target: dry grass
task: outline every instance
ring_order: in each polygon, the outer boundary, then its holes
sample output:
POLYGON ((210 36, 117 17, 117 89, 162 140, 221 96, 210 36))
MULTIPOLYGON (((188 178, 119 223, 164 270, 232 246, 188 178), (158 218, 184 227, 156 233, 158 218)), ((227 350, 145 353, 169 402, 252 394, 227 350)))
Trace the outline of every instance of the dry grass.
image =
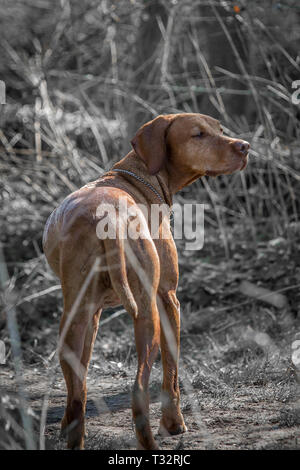
MULTIPOLYGON (((56 393, 53 380, 59 372, 53 357, 61 308, 61 296, 57 280, 47 267, 41 248, 42 231, 48 215, 67 194, 89 181, 94 180, 122 156, 127 145, 131 117, 127 112, 133 102, 145 121, 158 113, 189 111, 205 113, 204 100, 222 120, 226 131, 251 141, 251 161, 245 172, 224 178, 205 179, 182 191, 177 200, 183 202, 199 201, 206 204, 206 235, 204 251, 190 255, 178 242, 181 276, 179 295, 182 306, 182 388, 184 409, 199 433, 194 436, 195 448, 227 448, 216 430, 229 423, 233 402, 240 413, 231 426, 236 426, 240 415, 247 419, 252 436, 248 445, 237 427, 237 448, 257 448, 256 419, 266 449, 297 446, 288 433, 285 439, 281 429, 299 427, 298 393, 290 359, 290 346, 295 330, 299 325, 299 238, 300 148, 299 107, 291 102, 292 82, 300 78, 300 65, 297 48, 299 11, 295 1, 286 1, 281 11, 272 0, 264 11, 257 2, 240 2, 242 9, 237 19, 232 10, 232 2, 226 3, 250 45, 246 61, 231 33, 230 23, 221 15, 218 1, 167 2, 168 23, 158 22, 164 39, 151 58, 152 70, 138 90, 132 88, 135 41, 143 8, 142 1, 111 2, 88 0, 82 2, 41 0, 37 2, 2 1, 0 78, 7 83, 7 105, 1 106, 0 131, 1 242, 5 259, 1 265, 2 303, 0 314, 1 338, 6 343, 7 364, 2 366, 0 417, 4 429, 0 435, 0 447, 5 448, 44 447, 43 427, 52 393, 56 393), (206 45, 208 39, 197 25, 205 25, 212 21, 225 34, 238 68, 235 72, 210 66, 206 45), (289 306, 280 311, 261 302, 247 299, 238 291, 242 279, 275 291, 284 290, 289 306), (268 352, 244 335, 247 328, 267 334, 276 346, 276 355, 270 358, 268 352), (231 101, 246 97, 247 105, 242 116, 231 115, 231 101), (205 428, 213 430, 208 441, 202 442, 198 413, 204 416, 205 428), (37 399, 30 383, 34 376, 43 377, 37 399), (268 418, 281 434, 270 441, 271 428, 263 429, 268 418), (6 314, 16 310, 16 324, 6 329, 6 314), (32 377, 23 384, 19 365, 32 377), (11 336, 18 333, 21 338, 16 350, 11 336), (271 411, 259 418, 262 409, 271 411), (8 271, 7 280, 3 276, 5 265, 8 271), (220 411, 209 417, 214 408, 220 411)), ((97 374, 110 377, 114 374, 129 391, 136 362, 130 321, 124 314, 104 323, 91 367, 92 388, 97 374)), ((118 448, 119 436, 106 437, 105 430, 102 439, 94 437, 87 444, 89 448, 118 448)), ((45 431, 53 448, 59 448, 57 427, 49 422, 45 431)), ((102 317, 109 320, 110 311, 102 317)), ((159 382, 156 370, 153 379, 159 382)))

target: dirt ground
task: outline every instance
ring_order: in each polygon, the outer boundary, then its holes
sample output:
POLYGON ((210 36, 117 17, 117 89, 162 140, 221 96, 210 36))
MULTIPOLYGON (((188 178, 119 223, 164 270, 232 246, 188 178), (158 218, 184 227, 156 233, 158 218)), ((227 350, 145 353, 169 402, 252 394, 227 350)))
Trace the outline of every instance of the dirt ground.
MULTIPOLYGON (((282 367, 282 361, 262 362, 252 358, 252 362, 238 372, 235 365, 223 375, 222 369, 218 371, 218 360, 214 368, 201 358, 197 366, 197 357, 191 363, 190 358, 183 354, 180 383, 182 396, 182 408, 188 430, 184 435, 167 438, 156 437, 161 449, 293 449, 300 449, 300 412, 299 389, 290 370, 282 367)), ((86 449, 135 449, 136 444, 131 416, 130 393, 135 374, 134 357, 125 363, 106 360, 101 353, 101 340, 97 343, 88 378, 88 398, 86 418, 87 428, 86 449)), ((65 443, 59 434, 61 417, 63 416, 66 393, 62 374, 54 359, 48 364, 38 362, 25 369, 23 379, 29 405, 34 417, 36 441, 39 441, 41 411, 44 405, 47 410, 44 445, 46 449, 65 449, 65 443)), ((151 384, 151 420, 153 432, 157 432, 160 416, 160 390, 161 370, 158 360, 153 369, 151 384)), ((12 393, 15 388, 14 375, 9 367, 1 367, 1 396, 5 397, 7 391, 12 401, 12 393)))
MULTIPOLYGON (((156 437, 162 449, 300 449, 300 386, 291 359, 291 346, 299 327, 299 288, 294 288, 299 278, 299 232, 291 244, 283 238, 277 242, 263 241, 251 250, 241 237, 239 227, 232 236, 234 243, 234 255, 227 261, 216 239, 207 237, 204 249, 198 257, 179 249, 180 279, 178 294, 181 304, 181 340, 180 381, 182 409, 188 430, 184 435, 167 438, 156 437), (287 306, 281 309, 241 294, 239 285, 244 279, 269 288, 273 291, 286 289, 287 306)), ((130 396, 137 365, 132 322, 127 314, 113 315, 114 311, 108 310, 103 312, 88 375, 88 388, 86 449, 135 449, 136 444, 131 415, 130 396)), ((23 386, 33 420, 37 448, 63 449, 67 446, 60 436, 60 421, 63 415, 66 398, 65 385, 55 352, 57 344, 59 322, 62 306, 60 290, 58 289, 18 305, 18 319, 23 349, 23 386), (43 426, 43 412, 46 416, 45 433, 39 432, 43 426)), ((6 364, 0 366, 1 417, 4 433, 0 434, 1 448, 23 448, 24 444, 14 425, 20 422, 14 372, 8 337, 4 330, 2 336, 7 348, 6 364)), ((153 432, 157 433, 160 416, 161 365, 159 356, 153 367, 150 384, 151 400, 151 420, 153 432)), ((48 272, 42 257, 35 262, 38 267, 36 293, 49 287, 48 272)))

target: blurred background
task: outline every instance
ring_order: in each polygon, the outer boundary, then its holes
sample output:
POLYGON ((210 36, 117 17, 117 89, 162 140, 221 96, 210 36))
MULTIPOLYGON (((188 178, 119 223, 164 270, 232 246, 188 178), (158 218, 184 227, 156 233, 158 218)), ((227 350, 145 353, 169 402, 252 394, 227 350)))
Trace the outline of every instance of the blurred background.
MULTIPOLYGON (((187 424, 192 430, 188 442, 185 437, 161 442, 163 448, 298 448, 300 417, 298 374, 299 356, 292 356, 292 346, 299 327, 300 223, 299 219, 300 169, 300 106, 299 102, 300 74, 300 6, 298 0, 241 0, 237 1, 203 0, 0 0, 0 79, 6 84, 6 104, 0 105, 0 255, 2 304, 0 312, 1 363, 0 448, 46 447, 61 448, 58 431, 65 398, 65 391, 55 352, 62 300, 58 281, 47 266, 42 252, 41 237, 47 217, 66 195, 88 182, 96 179, 130 150, 129 141, 141 125, 159 114, 186 112, 200 112, 220 119, 226 133, 249 141, 251 145, 250 161, 245 171, 228 177, 203 178, 178 194, 176 201, 205 203, 205 242, 203 250, 195 252, 184 251, 184 243, 178 242, 180 269, 179 299, 182 307, 182 396, 187 424)), ((128 438, 130 425, 129 392, 134 377, 136 361, 131 320, 121 312, 107 311, 104 315, 89 374, 93 399, 88 405, 88 425, 96 427, 87 440, 87 448, 131 448, 133 436, 128 438), (110 414, 110 426, 103 424, 105 412, 110 414)), ((158 362, 153 374, 153 420, 158 420, 160 371, 158 362)))

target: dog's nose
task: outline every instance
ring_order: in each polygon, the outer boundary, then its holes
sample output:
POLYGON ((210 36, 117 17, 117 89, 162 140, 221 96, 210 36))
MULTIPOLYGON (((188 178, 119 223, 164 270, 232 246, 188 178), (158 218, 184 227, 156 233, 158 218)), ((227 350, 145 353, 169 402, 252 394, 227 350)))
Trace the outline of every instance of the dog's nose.
POLYGON ((236 150, 240 153, 245 156, 247 155, 250 147, 250 144, 246 141, 240 140, 236 140, 233 145, 235 149, 236 150))

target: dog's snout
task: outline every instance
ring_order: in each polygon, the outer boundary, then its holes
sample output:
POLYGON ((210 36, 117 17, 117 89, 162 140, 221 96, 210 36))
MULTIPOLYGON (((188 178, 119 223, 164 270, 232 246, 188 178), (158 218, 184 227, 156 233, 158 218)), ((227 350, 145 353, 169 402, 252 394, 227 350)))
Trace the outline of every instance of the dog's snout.
POLYGON ((241 154, 245 156, 247 155, 250 147, 250 144, 246 141, 240 140, 236 140, 233 145, 236 151, 237 151, 241 154))

